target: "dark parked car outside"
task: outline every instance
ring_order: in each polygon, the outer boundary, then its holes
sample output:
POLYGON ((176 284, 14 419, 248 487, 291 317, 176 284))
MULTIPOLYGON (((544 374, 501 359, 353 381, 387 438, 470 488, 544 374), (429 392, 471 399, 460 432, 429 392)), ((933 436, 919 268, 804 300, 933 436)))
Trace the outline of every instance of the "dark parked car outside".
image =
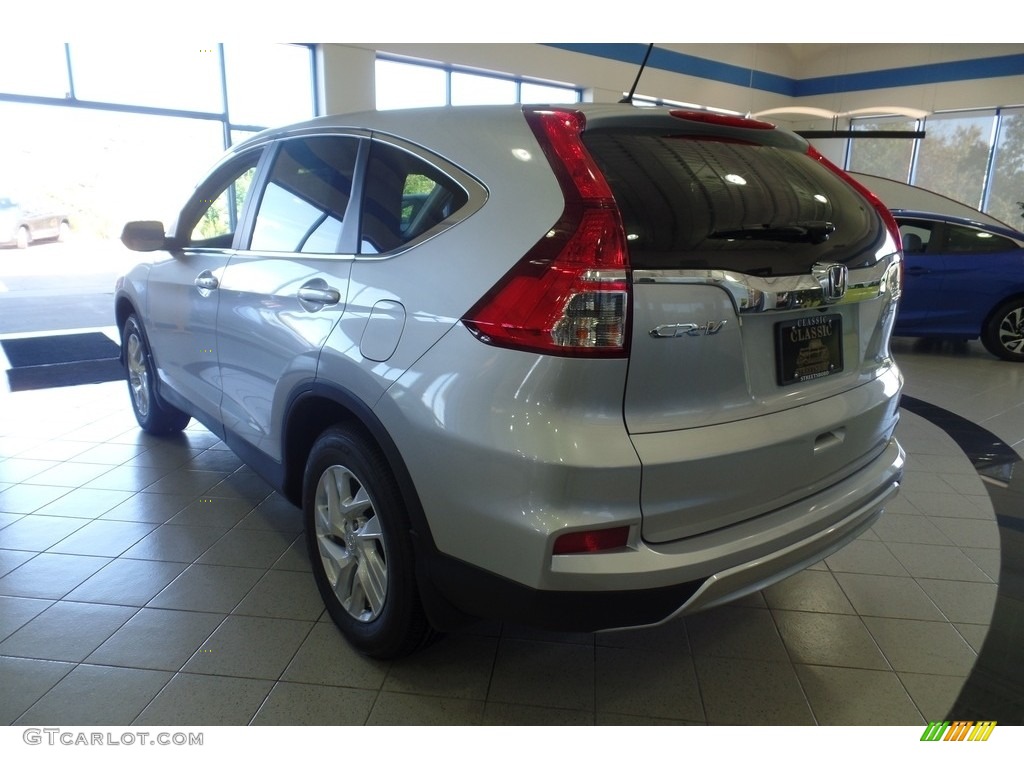
POLYGON ((19 248, 26 248, 37 240, 64 240, 70 232, 70 219, 65 213, 43 209, 37 209, 24 205, 9 197, 0 197, 0 246, 15 246, 19 248))

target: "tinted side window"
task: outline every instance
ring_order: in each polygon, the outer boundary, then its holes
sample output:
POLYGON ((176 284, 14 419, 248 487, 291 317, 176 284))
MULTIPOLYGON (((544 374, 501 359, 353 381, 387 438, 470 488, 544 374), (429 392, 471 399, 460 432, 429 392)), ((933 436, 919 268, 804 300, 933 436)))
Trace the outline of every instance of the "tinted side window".
POLYGON ((923 220, 897 219, 901 235, 904 253, 909 255, 933 252, 936 248, 929 249, 935 224, 934 222, 923 220))
POLYGON ((241 221, 242 213, 262 150, 241 157, 216 171, 208 180, 201 185, 192 200, 186 205, 178 231, 189 231, 188 245, 192 247, 231 248, 236 229, 241 221))
POLYGON ((872 265, 885 236, 882 221, 865 200, 837 176, 801 152, 714 137, 664 135, 648 130, 594 130, 584 132, 583 140, 607 178, 622 214, 629 244, 632 265, 649 269, 725 269, 759 275, 806 274, 815 262, 842 262, 852 267, 872 265))
POLYGON ((360 140, 354 137, 310 137, 293 139, 284 142, 276 158, 261 199, 254 226, 250 249, 258 250, 311 253, 339 253, 343 223, 351 195, 354 170, 360 140))
POLYGON ((953 224, 947 224, 947 243, 946 250, 950 253, 982 253, 1017 250, 1018 246, 1011 240, 976 228, 953 224))
POLYGON ((369 158, 362 209, 360 252, 366 254, 382 253, 396 249, 415 239, 446 219, 465 205, 468 199, 467 193, 459 184, 428 162, 406 151, 382 142, 374 141, 369 158))

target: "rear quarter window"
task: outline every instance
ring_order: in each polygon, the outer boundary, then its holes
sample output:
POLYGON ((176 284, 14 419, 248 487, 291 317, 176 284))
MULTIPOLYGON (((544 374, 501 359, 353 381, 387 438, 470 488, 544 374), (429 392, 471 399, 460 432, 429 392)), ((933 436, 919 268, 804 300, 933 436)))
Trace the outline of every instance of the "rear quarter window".
POLYGON ((610 184, 622 214, 633 267, 645 269, 722 269, 764 276, 806 274, 816 262, 839 262, 852 268, 874 264, 876 252, 885 235, 882 220, 864 198, 832 172, 801 152, 720 137, 660 134, 647 129, 632 131, 598 129, 583 133, 583 140, 610 184))
POLYGON ((369 158, 362 210, 360 252, 364 254, 383 253, 397 249, 415 240, 462 209, 468 203, 468 195, 461 185, 442 171, 422 158, 395 146, 374 140, 369 158))

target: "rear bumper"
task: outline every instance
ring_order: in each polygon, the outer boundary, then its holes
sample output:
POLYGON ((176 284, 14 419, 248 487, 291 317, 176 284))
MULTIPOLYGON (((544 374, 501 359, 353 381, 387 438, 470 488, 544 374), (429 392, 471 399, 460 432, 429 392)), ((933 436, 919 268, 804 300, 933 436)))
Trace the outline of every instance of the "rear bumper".
POLYGON ((896 494, 903 474, 905 454, 894 438, 871 463, 843 481, 819 493, 757 519, 709 534, 666 544, 634 543, 627 551, 551 557, 551 581, 565 589, 534 589, 437 553, 425 563, 428 579, 437 594, 466 615, 515 621, 557 630, 591 631, 660 623, 678 614, 691 613, 724 603, 768 586, 834 553, 869 528, 896 494))

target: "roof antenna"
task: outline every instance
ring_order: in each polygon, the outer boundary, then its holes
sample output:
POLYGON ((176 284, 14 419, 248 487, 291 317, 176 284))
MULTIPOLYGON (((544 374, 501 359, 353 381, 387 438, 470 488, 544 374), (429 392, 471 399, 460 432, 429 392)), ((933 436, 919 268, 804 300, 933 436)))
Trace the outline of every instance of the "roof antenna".
POLYGON ((639 70, 631 88, 628 94, 623 97, 618 103, 623 104, 632 104, 633 97, 639 81, 654 45, 652 42, 648 47, 639 70))

